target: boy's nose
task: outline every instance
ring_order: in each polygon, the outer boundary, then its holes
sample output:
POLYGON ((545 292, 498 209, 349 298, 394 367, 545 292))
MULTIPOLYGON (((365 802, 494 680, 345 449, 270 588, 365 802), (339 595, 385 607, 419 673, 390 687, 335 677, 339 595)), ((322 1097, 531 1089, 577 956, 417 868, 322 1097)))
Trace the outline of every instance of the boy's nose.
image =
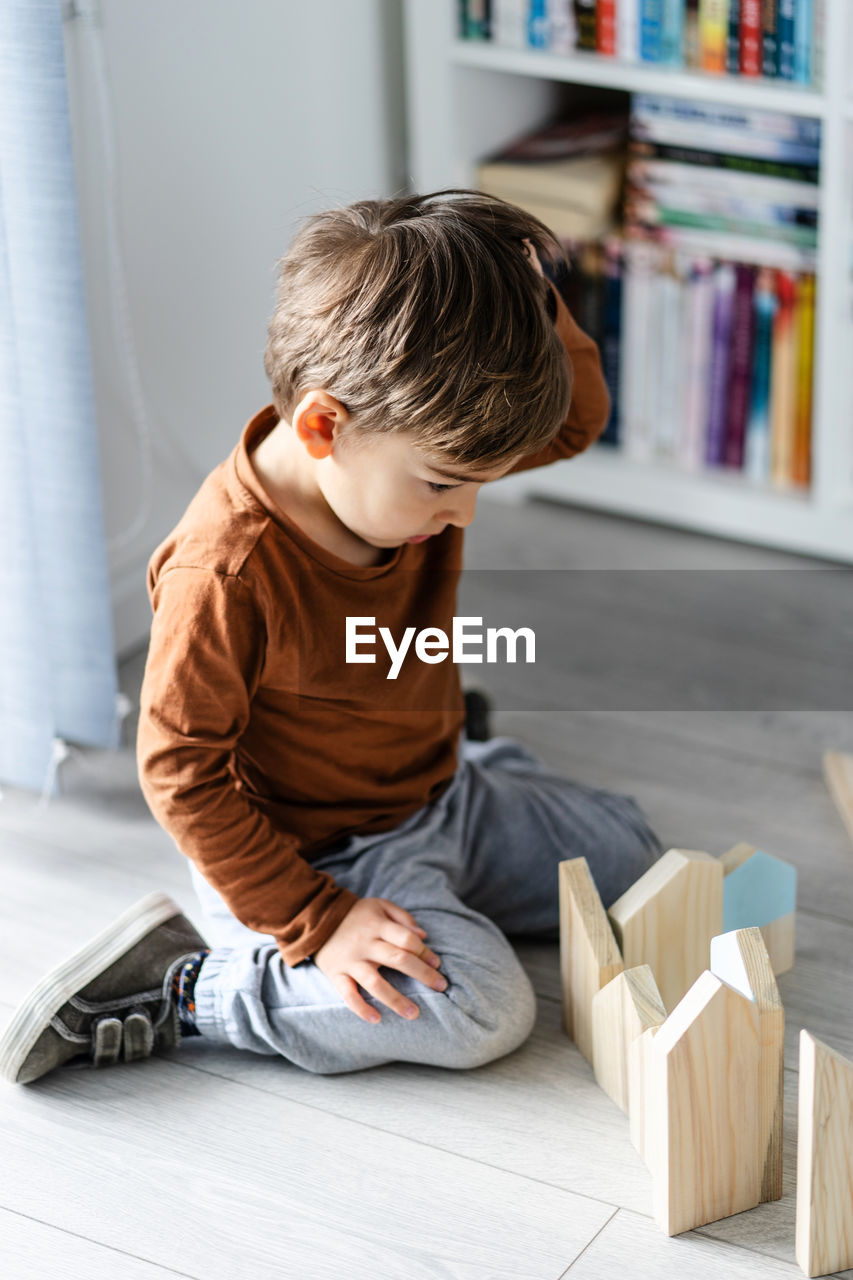
POLYGON ((447 513, 443 513, 439 518, 445 519, 456 527, 464 528, 469 526, 474 519, 477 496, 477 491, 468 496, 456 500, 452 508, 447 513))

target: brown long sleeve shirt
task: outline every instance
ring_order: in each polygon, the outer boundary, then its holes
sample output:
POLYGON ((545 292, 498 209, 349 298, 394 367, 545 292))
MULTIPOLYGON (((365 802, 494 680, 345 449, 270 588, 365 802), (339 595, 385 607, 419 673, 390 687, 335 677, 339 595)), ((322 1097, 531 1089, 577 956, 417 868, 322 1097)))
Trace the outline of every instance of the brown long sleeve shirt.
MULTIPOLYGON (((453 525, 422 544, 403 543, 383 564, 362 568, 343 560, 309 538, 264 490, 250 463, 251 451, 279 420, 270 404, 249 420, 234 451, 207 476, 177 526, 151 555, 147 582, 154 617, 140 700, 137 758, 141 787, 152 813, 245 926, 275 937, 285 962, 294 966, 325 943, 358 898, 311 864, 311 858, 348 835, 389 830, 442 793, 453 777, 465 706, 453 661, 406 663, 405 679, 391 681, 379 647, 374 665, 344 663, 344 618, 370 615, 399 638, 408 625, 438 626, 451 635, 464 532, 453 525)), ((603 430, 610 409, 596 345, 579 329, 559 297, 556 325, 574 369, 573 401, 567 421, 552 443, 516 464, 518 472, 579 453, 603 430)))

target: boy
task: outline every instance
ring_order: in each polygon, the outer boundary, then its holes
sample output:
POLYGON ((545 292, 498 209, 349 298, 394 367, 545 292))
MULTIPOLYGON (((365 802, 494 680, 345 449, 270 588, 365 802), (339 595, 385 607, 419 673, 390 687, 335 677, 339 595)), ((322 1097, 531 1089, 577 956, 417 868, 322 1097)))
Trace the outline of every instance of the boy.
POLYGON ((188 1034, 284 1058, 312 1072, 335 1074, 402 1059, 465 1069, 516 1049, 533 1029, 536 997, 506 935, 558 938, 557 862, 584 855, 607 906, 658 858, 662 848, 632 799, 565 781, 512 738, 469 741, 457 667, 410 657, 396 682, 380 659, 344 662, 345 620, 375 621, 397 637, 411 624, 451 630, 464 534, 483 483, 578 453, 602 431, 610 408, 595 344, 578 329, 540 264, 559 265, 563 251, 544 225, 510 204, 476 192, 458 190, 357 204, 309 217, 283 259, 265 359, 274 401, 248 422, 232 454, 209 475, 176 528, 150 558, 148 581, 154 616, 141 697, 137 750, 141 787, 154 815, 189 859, 209 938, 202 937, 165 894, 149 894, 37 987, 0 1044, 0 1071, 23 1083, 63 1064, 124 1061, 170 1048, 188 1034))

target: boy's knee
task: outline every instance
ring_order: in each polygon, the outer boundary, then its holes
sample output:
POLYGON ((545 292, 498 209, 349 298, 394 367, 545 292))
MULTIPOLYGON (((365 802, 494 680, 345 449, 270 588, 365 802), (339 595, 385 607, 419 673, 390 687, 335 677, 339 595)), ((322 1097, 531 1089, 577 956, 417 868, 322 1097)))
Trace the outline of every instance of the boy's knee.
POLYGON ((502 1057, 520 1047, 529 1037, 535 1025, 537 1013, 536 995, 530 980, 511 948, 512 961, 501 970, 499 981, 495 981, 495 973, 466 976, 456 983, 452 982, 443 998, 450 1001, 453 1008, 449 1020, 450 1041, 441 1065, 456 1069, 468 1069, 481 1066, 502 1057))

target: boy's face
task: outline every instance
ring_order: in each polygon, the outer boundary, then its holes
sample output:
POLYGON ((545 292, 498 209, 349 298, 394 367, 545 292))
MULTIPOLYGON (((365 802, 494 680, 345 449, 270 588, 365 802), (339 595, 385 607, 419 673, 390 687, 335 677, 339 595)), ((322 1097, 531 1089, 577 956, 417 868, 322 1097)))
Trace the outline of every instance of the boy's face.
POLYGON ((517 458, 498 467, 465 469, 434 459, 431 463, 427 453, 405 434, 373 432, 353 438, 337 439, 329 455, 318 462, 315 475, 330 509, 351 532, 373 547, 392 548, 407 542, 421 542, 442 532, 448 524, 466 528, 474 518, 476 500, 482 484, 506 475, 517 458))

